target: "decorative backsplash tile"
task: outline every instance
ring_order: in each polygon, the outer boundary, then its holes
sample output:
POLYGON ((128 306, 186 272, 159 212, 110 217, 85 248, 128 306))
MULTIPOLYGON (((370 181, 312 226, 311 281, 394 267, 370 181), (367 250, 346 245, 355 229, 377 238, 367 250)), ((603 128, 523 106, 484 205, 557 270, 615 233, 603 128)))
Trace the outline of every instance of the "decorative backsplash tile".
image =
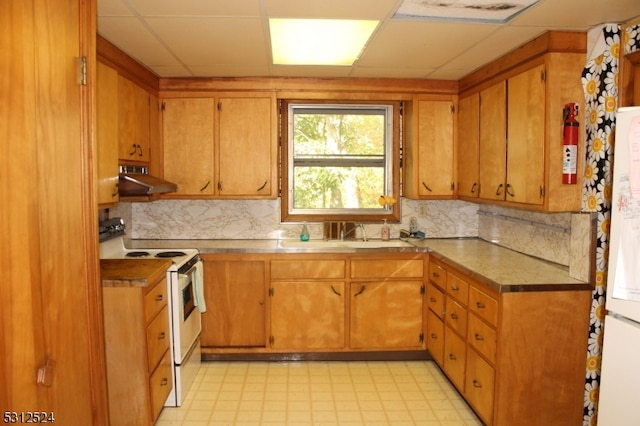
MULTIPOLYGON (((549 214, 454 200, 421 201, 402 199, 402 221, 398 224, 391 224, 391 238, 397 238, 401 229, 408 229, 411 218, 416 217, 419 230, 424 232, 427 238, 477 237, 516 251, 570 267, 573 277, 581 279, 588 274, 588 267, 585 263, 584 254, 590 250, 591 242, 584 240, 589 231, 589 221, 572 219, 580 214, 561 213, 549 214)), ((127 237, 134 239, 292 239, 299 238, 301 223, 280 223, 280 200, 160 200, 147 203, 134 203, 122 202, 109 212, 111 217, 122 216, 127 226, 127 237)), ((307 223, 312 240, 323 238, 323 223, 307 223)), ((380 238, 382 223, 368 223, 365 228, 368 238, 380 238)), ((359 228, 356 236, 362 237, 359 228)))

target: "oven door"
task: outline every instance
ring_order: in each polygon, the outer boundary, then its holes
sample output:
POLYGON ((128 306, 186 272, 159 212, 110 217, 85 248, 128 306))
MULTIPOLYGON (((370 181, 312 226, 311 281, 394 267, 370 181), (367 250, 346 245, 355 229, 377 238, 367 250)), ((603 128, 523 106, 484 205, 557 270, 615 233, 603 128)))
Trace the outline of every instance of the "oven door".
POLYGON ((174 360, 176 364, 181 364, 200 336, 201 330, 201 315, 195 304, 195 275, 196 267, 202 264, 200 260, 196 265, 184 274, 177 274, 177 297, 174 303, 174 320, 174 360))

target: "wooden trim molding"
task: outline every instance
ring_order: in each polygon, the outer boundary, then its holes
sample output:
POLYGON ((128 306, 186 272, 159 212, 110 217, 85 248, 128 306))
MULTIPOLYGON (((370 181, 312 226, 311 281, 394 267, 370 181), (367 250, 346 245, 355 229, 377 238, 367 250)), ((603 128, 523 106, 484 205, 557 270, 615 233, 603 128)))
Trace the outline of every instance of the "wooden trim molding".
POLYGON ((159 78, 152 72, 143 66, 100 35, 97 35, 96 42, 97 60, 117 70, 119 74, 143 88, 152 94, 158 96, 159 82, 159 78))

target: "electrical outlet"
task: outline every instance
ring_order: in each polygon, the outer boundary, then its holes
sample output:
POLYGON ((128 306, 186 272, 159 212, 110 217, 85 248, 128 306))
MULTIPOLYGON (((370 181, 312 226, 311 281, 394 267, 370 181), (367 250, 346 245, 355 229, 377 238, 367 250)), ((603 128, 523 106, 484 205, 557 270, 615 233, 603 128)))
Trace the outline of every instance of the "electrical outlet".
POLYGON ((424 218, 427 216, 427 207, 426 203, 423 203, 418 206, 418 216, 424 218))

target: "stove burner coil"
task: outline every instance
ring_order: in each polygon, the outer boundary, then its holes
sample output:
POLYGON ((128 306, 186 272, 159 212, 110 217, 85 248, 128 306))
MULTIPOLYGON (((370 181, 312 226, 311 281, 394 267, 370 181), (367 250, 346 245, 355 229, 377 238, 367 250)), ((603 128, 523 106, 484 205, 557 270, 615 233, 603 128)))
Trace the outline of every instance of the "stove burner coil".
POLYGON ((149 255, 149 252, 143 251, 133 251, 125 254, 126 257, 144 257, 149 255))
POLYGON ((187 255, 183 252, 179 251, 167 251, 165 252, 161 252, 156 254, 155 256, 161 258, 168 258, 184 256, 187 255))

